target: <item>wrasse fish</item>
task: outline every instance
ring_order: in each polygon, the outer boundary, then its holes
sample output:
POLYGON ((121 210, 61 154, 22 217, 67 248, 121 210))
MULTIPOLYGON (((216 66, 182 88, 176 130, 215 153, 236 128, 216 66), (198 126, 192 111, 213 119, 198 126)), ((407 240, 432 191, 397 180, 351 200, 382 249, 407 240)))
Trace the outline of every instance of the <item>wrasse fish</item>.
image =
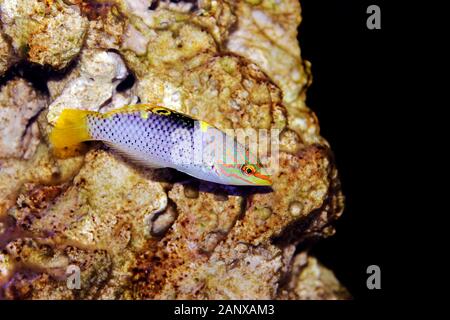
POLYGON ((232 138, 227 140, 230 136, 205 122, 197 120, 186 115, 163 107, 155 107, 145 104, 128 106, 105 113, 74 109, 64 109, 61 114, 50 134, 50 141, 55 151, 74 148, 86 141, 98 140, 103 142, 126 157, 145 166, 156 168, 170 167, 200 179, 227 185, 251 185, 266 186, 272 184, 270 177, 263 173, 263 169, 258 160, 249 150, 232 138), (211 161, 205 161, 204 152, 209 146, 216 144, 222 146, 211 161), (221 161, 222 154, 228 161, 221 161), (220 140, 225 143, 216 143, 220 140))

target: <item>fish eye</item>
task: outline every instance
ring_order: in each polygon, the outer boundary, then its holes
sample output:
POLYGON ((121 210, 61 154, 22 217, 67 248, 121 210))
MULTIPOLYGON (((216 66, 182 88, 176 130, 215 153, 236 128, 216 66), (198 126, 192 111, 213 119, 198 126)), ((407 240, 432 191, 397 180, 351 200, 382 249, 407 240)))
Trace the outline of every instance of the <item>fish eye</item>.
POLYGON ((254 174, 256 170, 254 166, 252 165, 246 164, 241 167, 242 174, 243 173, 248 176, 252 175, 254 174))

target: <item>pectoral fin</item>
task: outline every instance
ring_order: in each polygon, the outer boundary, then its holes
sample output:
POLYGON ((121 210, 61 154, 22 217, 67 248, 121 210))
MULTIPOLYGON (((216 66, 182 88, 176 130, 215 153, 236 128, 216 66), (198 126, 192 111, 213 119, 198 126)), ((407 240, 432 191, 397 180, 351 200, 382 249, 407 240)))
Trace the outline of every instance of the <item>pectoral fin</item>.
POLYGON ((168 167, 162 164, 158 163, 157 163, 146 158, 142 155, 135 151, 117 145, 113 143, 108 142, 104 142, 105 144, 111 148, 114 152, 122 157, 126 160, 141 166, 149 168, 163 168, 168 167))

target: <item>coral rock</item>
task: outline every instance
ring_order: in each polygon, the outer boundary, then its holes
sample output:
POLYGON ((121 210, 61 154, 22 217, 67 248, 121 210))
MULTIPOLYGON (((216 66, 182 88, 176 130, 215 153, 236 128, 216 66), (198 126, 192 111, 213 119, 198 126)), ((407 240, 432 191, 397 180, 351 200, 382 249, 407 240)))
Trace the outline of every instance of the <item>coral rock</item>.
POLYGON ((30 61, 43 65, 48 65, 57 69, 61 69, 67 66, 72 60, 80 52, 88 26, 87 19, 81 16, 78 7, 66 6, 63 1, 13 0, 5 0, 0 4, 1 18, 3 26, 3 30, 12 40, 12 46, 17 53, 30 61))
POLYGON ((82 53, 79 65, 76 69, 72 70, 70 74, 64 79, 56 81, 49 81, 48 85, 52 96, 55 97, 49 106, 49 110, 47 117, 49 123, 54 124, 59 115, 63 109, 68 107, 98 111, 101 107, 106 106, 112 97, 115 89, 122 80, 124 80, 128 73, 122 59, 116 53, 96 50, 88 50, 82 53))
POLYGON ((21 158, 19 157, 29 158, 32 156, 39 141, 39 133, 37 125, 35 121, 37 115, 47 106, 47 98, 35 90, 29 83, 22 79, 15 79, 7 82, 0 90, 0 158, 13 157, 21 158))
POLYGON ((343 300, 350 299, 350 295, 346 288, 342 286, 336 278, 333 272, 319 263, 316 258, 310 256, 306 253, 302 252, 293 259, 292 269, 289 278, 284 286, 280 290, 280 299, 322 300, 343 300))
POLYGON ((4 74, 13 63, 15 59, 13 53, 11 46, 4 34, 0 32, 0 76, 4 74))

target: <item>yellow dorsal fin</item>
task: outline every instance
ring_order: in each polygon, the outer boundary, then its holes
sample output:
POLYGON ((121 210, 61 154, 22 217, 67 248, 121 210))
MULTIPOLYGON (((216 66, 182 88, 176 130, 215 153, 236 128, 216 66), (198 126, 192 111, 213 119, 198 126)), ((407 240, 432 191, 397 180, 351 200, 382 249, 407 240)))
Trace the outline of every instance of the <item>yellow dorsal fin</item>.
POLYGON ((107 117, 118 114, 133 112, 138 111, 146 111, 151 112, 151 110, 156 107, 149 104, 136 104, 134 105, 126 105, 122 107, 115 109, 109 111, 103 114, 101 114, 105 117, 107 117))

